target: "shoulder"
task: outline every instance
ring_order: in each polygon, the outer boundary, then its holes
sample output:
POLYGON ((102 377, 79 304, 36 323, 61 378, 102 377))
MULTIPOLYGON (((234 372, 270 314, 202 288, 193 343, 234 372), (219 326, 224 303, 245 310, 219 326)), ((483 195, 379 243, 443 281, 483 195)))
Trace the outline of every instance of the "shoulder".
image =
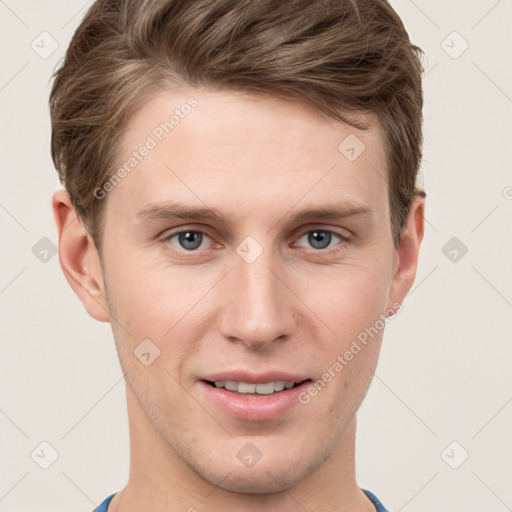
POLYGON ((92 512, 107 512, 108 506, 110 502, 115 495, 117 493, 114 493, 110 495, 92 512))
POLYGON ((362 489, 363 491, 372 502, 375 506, 377 512, 388 512, 388 511, 384 506, 380 500, 370 491, 366 489, 362 489))

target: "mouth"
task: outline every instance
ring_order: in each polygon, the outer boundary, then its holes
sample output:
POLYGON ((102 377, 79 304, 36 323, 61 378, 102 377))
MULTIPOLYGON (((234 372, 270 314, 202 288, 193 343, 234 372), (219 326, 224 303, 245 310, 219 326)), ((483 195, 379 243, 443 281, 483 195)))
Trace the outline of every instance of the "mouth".
MULTIPOLYGON (((206 401, 222 413, 238 420, 257 422, 275 420, 287 415, 300 404, 299 395, 305 391, 312 381, 311 379, 293 381, 289 380, 273 380, 259 379, 257 383, 253 382, 225 380, 214 380, 204 379, 199 381, 201 392, 206 401)), ((304 407, 298 410, 303 411, 304 407)))
POLYGON ((237 394, 248 395, 271 395, 295 388, 305 382, 309 381, 309 379, 299 382, 278 380, 261 383, 250 383, 238 381, 226 381, 222 380, 216 381, 211 381, 205 380, 204 382, 212 387, 219 389, 223 389, 237 394))

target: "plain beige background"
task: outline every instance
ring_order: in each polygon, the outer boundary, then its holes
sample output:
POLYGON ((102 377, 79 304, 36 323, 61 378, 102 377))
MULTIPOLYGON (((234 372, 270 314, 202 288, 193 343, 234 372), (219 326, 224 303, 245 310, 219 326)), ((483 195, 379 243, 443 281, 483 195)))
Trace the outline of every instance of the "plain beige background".
MULTIPOLYGON (((374 382, 360 411, 357 456, 359 486, 372 490, 391 511, 476 511, 497 512, 512 510, 512 342, 510 323, 512 316, 512 137, 511 0, 391 0, 413 39, 426 53, 423 185, 428 193, 426 234, 416 282, 398 318, 389 324, 374 382)), ((50 78, 88 4, 80 0, 4 0, 0 2, 2 65, 0 69, 1 153, 0 223, 3 247, 0 274, 1 339, 0 378, 0 512, 90 511, 127 481, 129 457, 124 385, 109 325, 90 319, 62 275, 57 256, 51 253, 57 238, 50 206, 51 195, 59 186, 49 153, 50 131, 47 102, 50 78)))

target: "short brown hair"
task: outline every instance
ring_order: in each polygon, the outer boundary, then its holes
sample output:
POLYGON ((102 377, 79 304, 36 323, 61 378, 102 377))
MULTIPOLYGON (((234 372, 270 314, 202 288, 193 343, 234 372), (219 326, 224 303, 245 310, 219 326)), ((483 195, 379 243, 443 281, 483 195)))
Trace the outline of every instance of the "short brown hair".
POLYGON ((210 87, 294 99, 359 129, 367 129, 346 114, 370 112, 377 115, 384 134, 392 229, 395 246, 400 242, 400 233, 414 194, 425 194, 415 186, 422 156, 422 109, 423 105, 421 49, 412 44, 401 20, 386 0, 97 0, 91 7, 73 36, 62 65, 56 72, 50 98, 52 130, 51 153, 56 169, 84 225, 101 252, 104 201, 97 199, 93 192, 112 176, 124 125, 135 108, 153 92, 174 87, 210 87))

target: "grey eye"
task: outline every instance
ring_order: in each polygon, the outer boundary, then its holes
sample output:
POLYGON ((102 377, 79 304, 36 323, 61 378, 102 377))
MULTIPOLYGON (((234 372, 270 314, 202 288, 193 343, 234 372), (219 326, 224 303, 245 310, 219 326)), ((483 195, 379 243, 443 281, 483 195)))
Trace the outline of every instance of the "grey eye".
POLYGON ((343 235, 328 229, 312 229, 307 231, 299 238, 298 245, 301 247, 312 248, 321 251, 321 250, 332 249, 341 248, 346 239, 343 235))
POLYGON ((197 249, 202 245, 203 239, 203 233, 196 231, 187 230, 175 234, 169 237, 169 239, 173 244, 172 239, 176 239, 179 245, 178 247, 184 249, 188 251, 193 251, 197 249))
POLYGON ((324 249, 329 246, 332 239, 332 235, 330 232, 321 230, 316 230, 308 232, 308 242, 316 249, 324 249))

